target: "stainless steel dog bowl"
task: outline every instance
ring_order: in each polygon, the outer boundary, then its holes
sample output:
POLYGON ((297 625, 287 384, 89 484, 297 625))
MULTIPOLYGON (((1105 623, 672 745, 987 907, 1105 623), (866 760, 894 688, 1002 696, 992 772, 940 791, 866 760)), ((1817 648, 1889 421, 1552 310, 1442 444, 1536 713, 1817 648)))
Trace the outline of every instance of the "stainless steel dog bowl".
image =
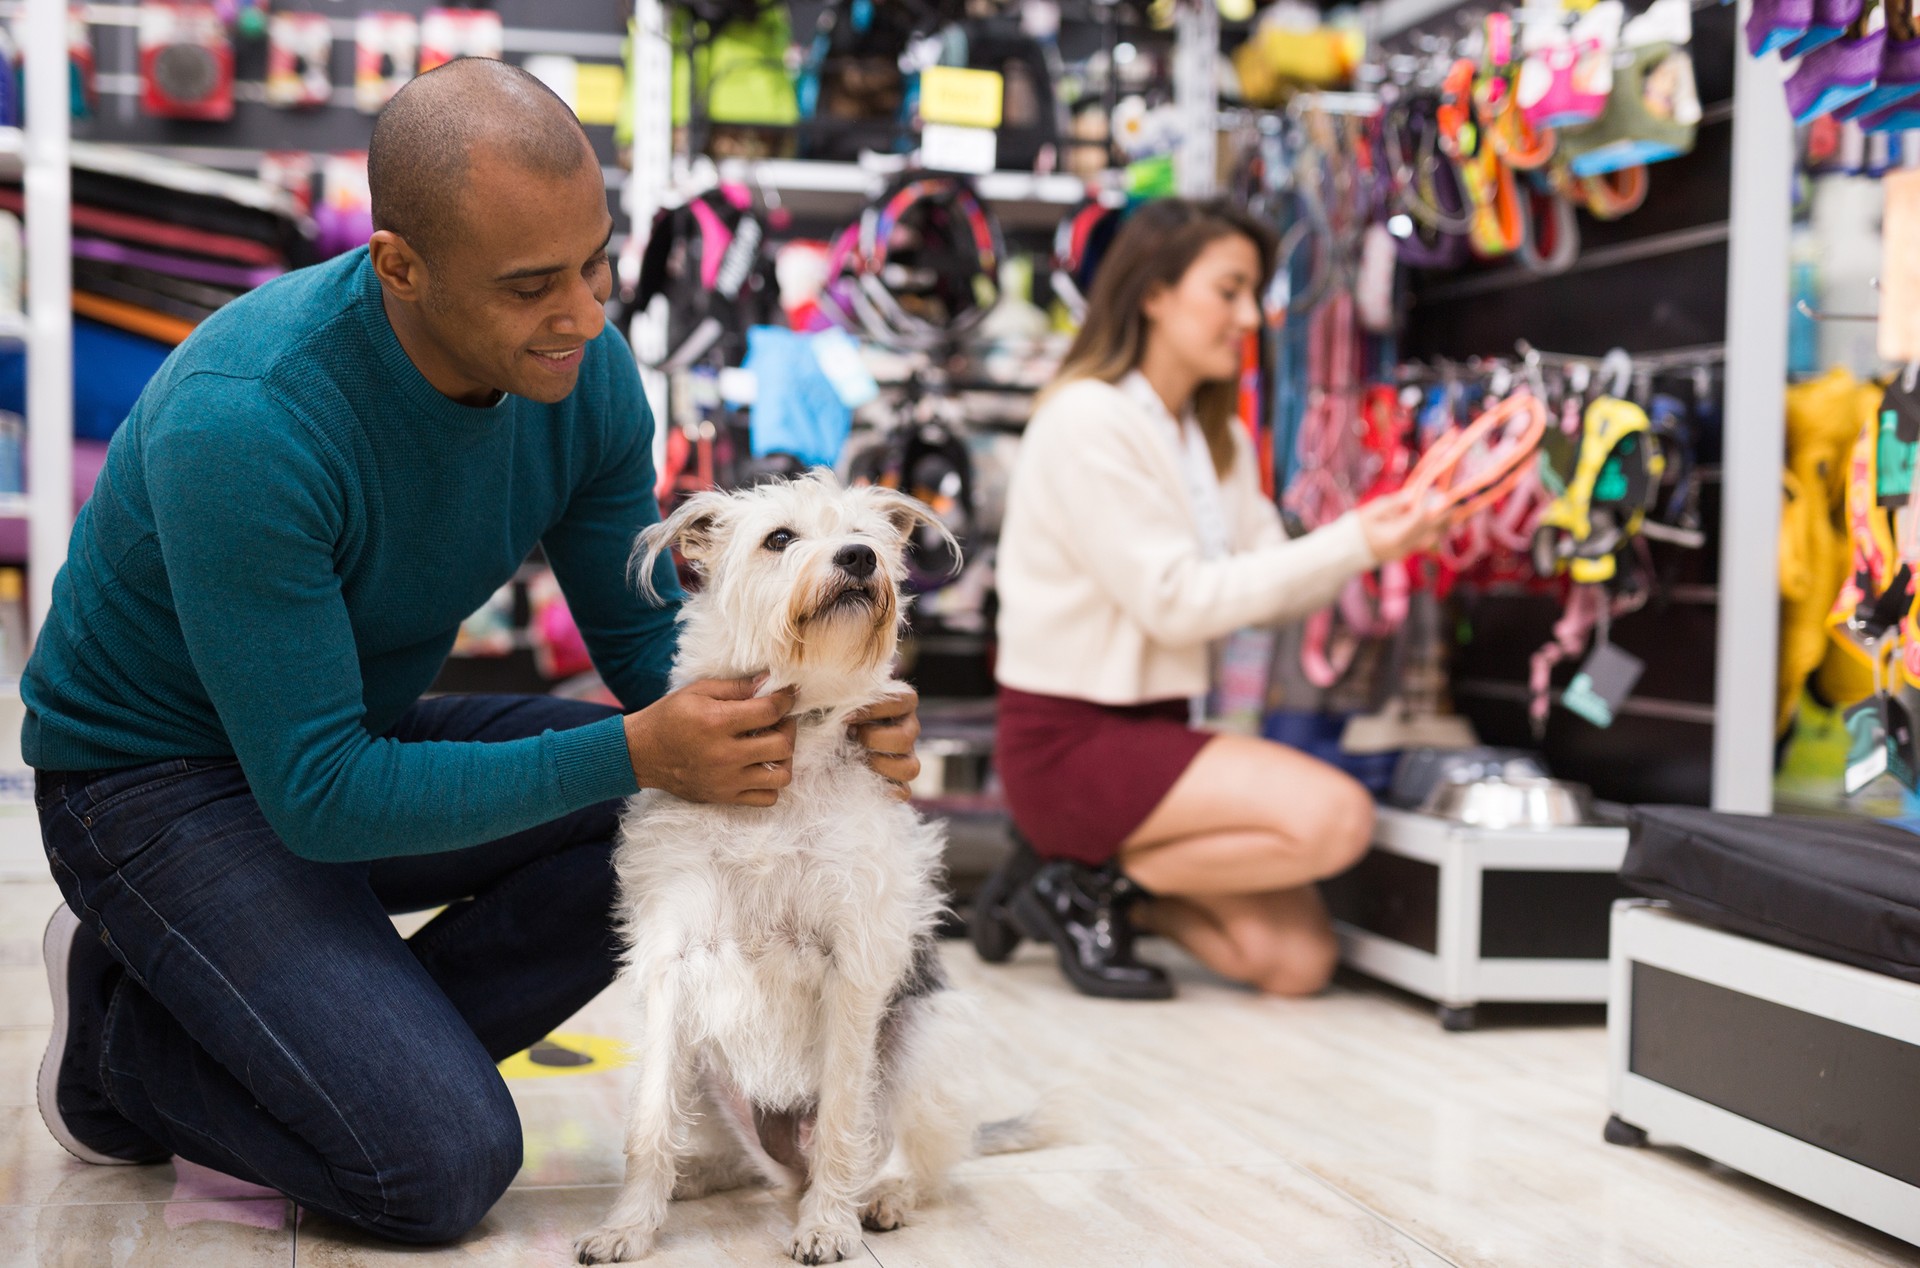
POLYGON ((1421 807, 1423 813, 1476 827, 1492 829, 1527 828, 1537 829, 1578 825, 1589 821, 1592 805, 1591 792, 1584 785, 1516 772, 1462 781, 1443 782, 1436 786, 1421 807))

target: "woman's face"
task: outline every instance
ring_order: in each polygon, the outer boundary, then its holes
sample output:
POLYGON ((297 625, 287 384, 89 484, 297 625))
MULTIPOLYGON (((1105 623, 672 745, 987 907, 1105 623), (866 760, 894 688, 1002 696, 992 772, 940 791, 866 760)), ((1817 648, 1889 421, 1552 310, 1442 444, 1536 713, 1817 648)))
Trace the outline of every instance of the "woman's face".
POLYGON ((1260 255, 1251 240, 1236 232, 1218 237, 1204 247, 1174 286, 1161 288, 1147 296, 1142 307, 1149 324, 1148 339, 1204 381, 1236 378, 1240 371, 1242 346, 1246 335, 1260 327, 1260 255))

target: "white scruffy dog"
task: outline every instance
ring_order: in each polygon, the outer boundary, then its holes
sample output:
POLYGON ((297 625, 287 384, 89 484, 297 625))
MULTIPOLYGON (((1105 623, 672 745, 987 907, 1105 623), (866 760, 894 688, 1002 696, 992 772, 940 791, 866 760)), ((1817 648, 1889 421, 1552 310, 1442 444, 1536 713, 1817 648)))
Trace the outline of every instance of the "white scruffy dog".
POLYGON ((992 1151, 1032 1144, 1030 1119, 977 1127, 975 1027, 961 998, 945 987, 933 940, 944 833, 895 798, 847 731, 850 714, 890 694, 906 537, 920 524, 940 527, 921 503, 883 488, 843 489, 824 473, 732 494, 702 493, 640 536, 634 570, 644 585, 658 557, 674 543, 704 576, 704 587, 685 603, 673 684, 770 674, 766 690, 795 687, 798 718, 792 782, 772 808, 701 805, 649 790, 631 801, 617 857, 629 975, 645 1020, 626 1137, 626 1184, 605 1224, 574 1244, 581 1264, 637 1259, 650 1249, 671 1200, 765 1181, 803 1191, 789 1253, 803 1264, 831 1263, 858 1251, 861 1225, 889 1230, 940 1188, 950 1167, 976 1147, 992 1151))

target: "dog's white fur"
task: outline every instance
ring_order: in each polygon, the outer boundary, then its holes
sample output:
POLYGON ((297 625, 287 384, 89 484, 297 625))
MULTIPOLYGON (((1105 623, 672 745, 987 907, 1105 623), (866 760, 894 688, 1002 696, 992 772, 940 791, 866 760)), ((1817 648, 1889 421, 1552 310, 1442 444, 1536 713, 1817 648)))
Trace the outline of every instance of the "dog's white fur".
POLYGON ((653 790, 632 799, 617 856, 629 980, 644 1016, 639 1071, 627 1125, 625 1186, 605 1224, 574 1244, 582 1264, 634 1259, 649 1251, 671 1200, 764 1181, 803 1190, 789 1252, 804 1264, 831 1262, 857 1252, 862 1221, 876 1230, 898 1226, 975 1144, 973 1026, 963 999, 943 986, 932 942, 944 834, 895 797, 847 731, 850 714, 890 694, 906 536, 920 524, 939 527, 921 503, 881 488, 844 489, 822 474, 733 494, 702 493, 640 537, 634 569, 644 585, 661 553, 675 543, 704 576, 704 587, 686 602, 673 684, 770 674, 766 688, 795 687, 799 718, 791 783, 771 809, 693 804, 653 790), (872 575, 858 578, 860 547, 874 555, 872 575))

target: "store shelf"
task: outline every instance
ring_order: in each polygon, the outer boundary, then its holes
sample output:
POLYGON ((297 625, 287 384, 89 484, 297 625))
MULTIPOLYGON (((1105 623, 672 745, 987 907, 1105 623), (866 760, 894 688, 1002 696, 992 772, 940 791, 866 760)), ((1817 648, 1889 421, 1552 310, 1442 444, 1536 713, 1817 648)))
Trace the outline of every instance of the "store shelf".
MULTIPOLYGON (((752 188, 770 205, 777 202, 798 216, 854 216, 866 199, 878 191, 896 169, 852 163, 781 159, 720 161, 718 171, 723 180, 752 188)), ((1047 227, 1057 222, 1063 209, 1073 207, 1087 196, 1088 181, 1065 172, 1042 175, 1021 171, 997 171, 973 177, 975 187, 1008 228, 1047 227)))
POLYGON ((23 493, 0 493, 0 519, 12 519, 27 518, 30 513, 29 497, 23 493))

